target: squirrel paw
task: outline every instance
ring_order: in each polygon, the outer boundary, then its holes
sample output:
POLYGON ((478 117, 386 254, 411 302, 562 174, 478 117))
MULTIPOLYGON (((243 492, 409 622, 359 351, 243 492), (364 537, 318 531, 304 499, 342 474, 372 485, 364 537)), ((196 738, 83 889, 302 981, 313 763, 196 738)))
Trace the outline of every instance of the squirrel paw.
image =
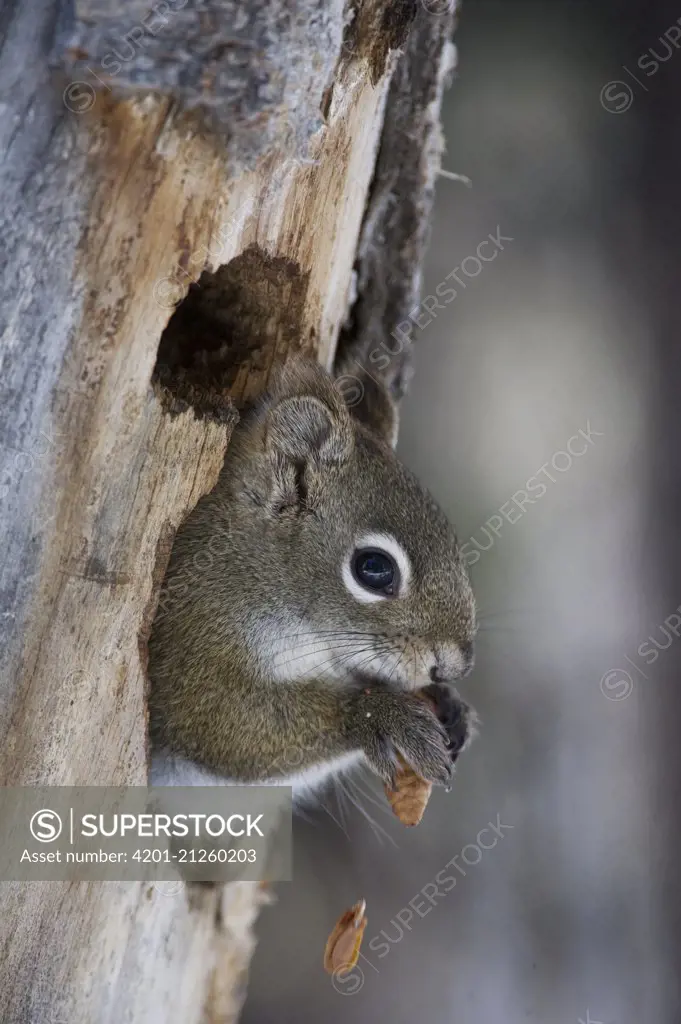
POLYGON ((446 785, 450 784, 453 762, 449 748, 449 735, 427 702, 415 695, 368 687, 355 697, 352 718, 354 736, 373 768, 386 783, 393 785, 398 762, 398 753, 425 780, 446 785))
POLYGON ((453 688, 445 684, 435 683, 425 687, 422 692, 429 700, 438 719, 445 729, 448 737, 448 747, 452 764, 454 764, 460 755, 470 744, 477 734, 478 716, 474 709, 460 698, 453 688))

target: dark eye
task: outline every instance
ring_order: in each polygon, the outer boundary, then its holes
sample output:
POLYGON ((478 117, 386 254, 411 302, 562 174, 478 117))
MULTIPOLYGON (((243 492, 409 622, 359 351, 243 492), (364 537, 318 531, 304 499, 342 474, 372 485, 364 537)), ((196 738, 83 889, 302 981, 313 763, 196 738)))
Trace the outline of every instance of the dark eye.
POLYGON ((399 580, 398 570, 392 558, 382 550, 364 549, 356 552, 353 558, 353 573, 358 582, 367 589, 374 592, 381 592, 387 596, 394 596, 397 591, 399 580))

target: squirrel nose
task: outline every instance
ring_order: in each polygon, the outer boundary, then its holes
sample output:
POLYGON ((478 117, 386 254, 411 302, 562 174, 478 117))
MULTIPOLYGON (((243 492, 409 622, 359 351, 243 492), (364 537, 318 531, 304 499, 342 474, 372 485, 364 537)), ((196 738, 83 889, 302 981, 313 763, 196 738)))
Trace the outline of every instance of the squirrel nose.
POLYGON ((430 668, 429 675, 432 682, 439 683, 445 683, 450 681, 454 678, 462 678, 468 675, 473 667, 474 659, 474 653, 473 644, 469 642, 463 642, 457 645, 458 650, 461 656, 454 659, 456 663, 456 669, 450 663, 444 664, 440 661, 430 668))

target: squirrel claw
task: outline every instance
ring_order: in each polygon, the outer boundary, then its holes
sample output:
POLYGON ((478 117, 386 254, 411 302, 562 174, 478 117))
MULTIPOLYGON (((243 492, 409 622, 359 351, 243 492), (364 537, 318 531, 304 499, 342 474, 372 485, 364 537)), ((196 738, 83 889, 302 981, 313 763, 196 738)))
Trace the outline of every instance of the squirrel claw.
POLYGON ((447 748, 453 765, 461 754, 469 745, 477 733, 478 716, 474 709, 461 699, 454 688, 445 684, 436 683, 425 687, 423 691, 432 703, 433 709, 445 731, 447 739, 447 748))

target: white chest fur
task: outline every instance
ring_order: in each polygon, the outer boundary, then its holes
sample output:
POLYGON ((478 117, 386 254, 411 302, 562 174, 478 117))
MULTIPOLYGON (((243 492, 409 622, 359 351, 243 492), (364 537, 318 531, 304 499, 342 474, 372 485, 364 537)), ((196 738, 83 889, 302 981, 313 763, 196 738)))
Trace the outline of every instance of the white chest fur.
POLYGON ((259 783, 245 783, 214 774, 193 762, 160 749, 153 754, 150 775, 151 786, 208 786, 231 785, 271 785, 292 786, 293 805, 301 805, 315 798, 316 793, 329 777, 359 764, 363 759, 362 751, 354 751, 319 765, 315 765, 288 777, 269 780, 259 783))

